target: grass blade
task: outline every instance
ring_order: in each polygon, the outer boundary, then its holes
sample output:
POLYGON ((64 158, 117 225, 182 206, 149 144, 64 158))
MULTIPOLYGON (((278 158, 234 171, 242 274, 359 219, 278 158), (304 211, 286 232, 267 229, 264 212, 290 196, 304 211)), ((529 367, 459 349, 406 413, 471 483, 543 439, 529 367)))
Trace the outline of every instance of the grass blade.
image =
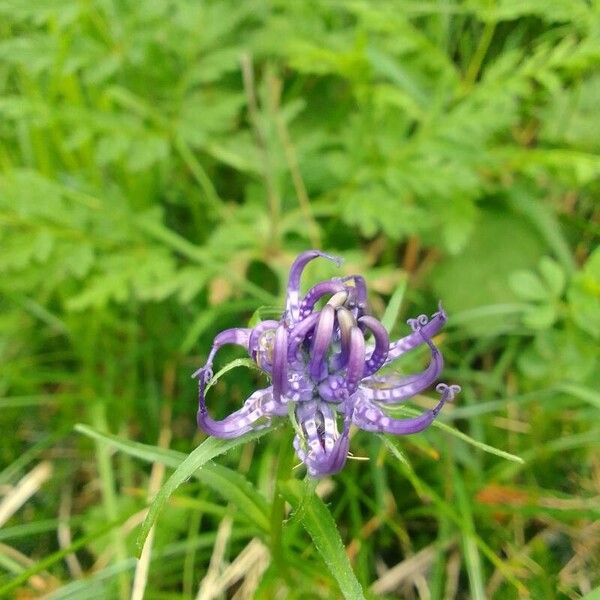
POLYGON ((391 333, 394 326, 397 320, 404 297, 407 285, 407 281, 405 277, 396 288, 391 297, 381 321, 388 333, 391 333))
POLYGON ((266 533, 270 531, 269 509, 266 499, 259 493, 243 475, 233 470, 218 464, 208 464, 194 475, 203 483, 216 491, 239 508, 253 524, 266 533))
POLYGON ((68 546, 60 550, 48 555, 25 570, 9 582, 0 587, 0 597, 6 597, 7 592, 14 590, 29 580, 32 576, 45 570, 49 567, 65 558, 69 554, 73 553, 89 544, 90 542, 108 534, 123 523, 133 515, 127 514, 112 522, 107 523, 103 526, 83 536, 68 546))
POLYGON ((503 574, 504 578, 508 581, 522 594, 526 594, 526 589, 521 582, 517 579, 508 565, 498 557, 491 547, 476 533, 474 527, 470 528, 465 521, 464 516, 456 511, 454 507, 444 500, 436 491, 417 475, 407 458, 396 445, 395 441, 383 435, 378 435, 385 445, 401 466, 402 470, 414 488, 418 495, 428 499, 433 502, 440 511, 456 525, 463 536, 468 536, 477 546, 483 555, 503 574))
POLYGON ((600 393, 590 388, 580 385, 566 382, 560 385, 559 389, 565 393, 569 394, 587 403, 596 408, 600 408, 600 393))
POLYGON ((470 596, 473 600, 485 600, 486 596, 484 581, 484 576, 479 551, 475 540, 476 532, 475 526, 473 520, 472 508, 468 494, 465 488, 463 478, 452 461, 452 470, 453 485, 457 502, 457 508, 463 520, 464 525, 461 530, 463 554, 469 582, 470 596))
MULTIPOLYGON (((183 481, 191 476, 195 477, 225 498, 235 504, 248 519, 261 530, 267 532, 269 528, 268 508, 265 498, 250 485, 244 476, 223 466, 214 464, 205 464, 207 460, 227 451, 234 446, 231 442, 243 443, 259 437, 268 430, 262 430, 236 440, 228 440, 230 443, 228 447, 219 451, 214 451, 214 445, 207 446, 207 442, 217 440, 210 438, 189 455, 175 451, 123 439, 113 435, 101 433, 88 426, 79 424, 74 428, 79 432, 87 436, 110 445, 129 455, 148 462, 159 462, 176 469, 175 473, 198 450, 203 449, 203 457, 208 456, 202 465, 185 477, 183 481)), ((173 488, 165 498, 158 510, 162 507, 176 488, 173 488)), ((157 495, 157 499, 163 490, 157 495)))
POLYGON ((217 372, 211 379, 207 384, 205 389, 205 393, 225 374, 229 371, 235 368, 240 367, 244 367, 252 369, 260 373, 264 372, 259 368, 255 362, 248 358, 239 358, 233 360, 226 365, 217 372))
POLYGON ((209 438, 187 456, 161 488, 152 503, 141 527, 137 542, 138 551, 140 553, 150 529, 157 519, 167 501, 176 489, 209 461, 235 447, 265 435, 272 428, 266 428, 259 431, 250 433, 240 438, 228 440, 209 438))
POLYGON ((82 424, 77 424, 74 428, 76 431, 86 436, 110 445, 118 449, 131 456, 138 458, 147 462, 160 462, 168 466, 175 468, 180 464, 185 457, 185 454, 172 450, 162 448, 124 439, 111 434, 101 432, 89 426, 82 424))
POLYGON ((363 590, 353 571, 335 522, 329 510, 320 498, 313 492, 305 495, 301 481, 290 481, 281 485, 281 489, 286 499, 295 509, 302 524, 312 539, 316 548, 320 553, 331 573, 338 583, 343 596, 348 600, 364 600, 363 590))
POLYGON ((61 430, 52 433, 45 436, 30 448, 21 454, 10 464, 0 472, 0 485, 6 485, 13 478, 41 453, 52 445, 65 435, 67 428, 62 428, 61 430))
MULTIPOLYGON (((524 460, 520 457, 506 451, 494 447, 474 439, 461 431, 435 419, 431 426, 440 429, 483 451, 520 464, 524 464, 524 460)), ((408 407, 398 406, 388 410, 392 414, 398 414, 412 417, 421 414, 419 411, 408 407)))
POLYGON ((257 303, 255 300, 242 300, 224 303, 214 306, 207 310, 200 313, 198 317, 194 320, 188 329, 185 337, 179 349, 181 354, 187 354, 192 350, 198 339, 215 321, 219 316, 240 313, 249 310, 256 309, 257 303))

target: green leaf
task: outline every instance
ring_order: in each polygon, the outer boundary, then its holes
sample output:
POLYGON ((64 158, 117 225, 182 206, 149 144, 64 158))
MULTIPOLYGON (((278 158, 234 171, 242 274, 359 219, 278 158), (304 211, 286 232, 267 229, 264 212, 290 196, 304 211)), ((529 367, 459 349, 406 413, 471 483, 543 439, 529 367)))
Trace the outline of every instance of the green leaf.
POLYGON ((583 401, 588 403, 598 409, 600 409, 600 393, 590 388, 580 385, 572 383, 564 383, 559 386, 559 389, 578 398, 583 401))
POLYGON ((451 467, 453 485, 458 512, 462 517, 464 525, 461 530, 463 553, 469 582, 470 592, 470 597, 474 600, 485 600, 486 596, 485 589, 485 579, 481 563, 481 558, 474 538, 476 530, 473 518, 473 505, 471 501, 469 493, 466 488, 463 476, 452 462, 451 467))
MULTIPOLYGON (((448 314, 493 304, 505 304, 514 302, 517 298, 508 285, 508 279, 514 271, 534 268, 543 253, 543 246, 535 230, 525 221, 509 211, 485 209, 481 211, 479 222, 463 252, 457 256, 444 258, 435 268, 432 273, 433 284, 437 297, 442 298, 448 314)), ((485 323, 465 323, 464 327, 479 331, 484 329, 488 333, 493 327, 506 327, 506 317, 490 315, 485 323)))
POLYGON ((269 514, 267 502, 263 495, 257 491, 247 479, 240 473, 219 464, 210 463, 192 475, 215 491, 228 501, 234 504, 248 519, 254 525, 267 534, 270 529, 269 514))
POLYGON ((419 220, 423 222, 425 218, 414 205, 399 199, 387 189, 380 185, 369 185, 357 189, 340 199, 340 209, 342 217, 347 224, 357 227, 365 237, 372 237, 381 232, 393 240, 398 240, 414 231, 414 226, 419 220))
POLYGON ((538 275, 530 271, 520 270, 511 274, 509 278, 509 284, 514 293, 521 299, 533 301, 543 301, 548 299, 548 292, 538 275))
POLYGON ((407 458, 397 447, 397 436, 387 436, 379 434, 378 436, 384 443, 401 465, 404 473, 420 496, 429 497, 440 511, 453 521, 461 532, 475 542, 481 551, 515 587, 523 593, 527 591, 522 583, 516 579, 508 565, 501 560, 466 521, 464 516, 457 512, 454 506, 450 504, 422 479, 418 476, 407 458))
MULTIPOLYGON (((236 313, 251 309, 256 306, 256 301, 250 300, 239 300, 225 303, 213 306, 202 312, 198 316, 193 322, 188 329, 184 340, 181 344, 180 351, 183 355, 189 353, 200 336, 208 329, 209 329, 218 317, 225 314, 236 313)), ((250 325, 254 327, 258 322, 250 325)))
POLYGON ((539 265, 539 268, 546 284, 554 298, 559 298, 562 294, 564 290, 566 281, 566 274, 558 262, 546 256, 541 258, 539 265))
POLYGON ((474 203, 470 198, 461 195, 455 198, 450 202, 443 202, 439 208, 438 213, 441 220, 442 232, 442 237, 445 243, 445 246, 451 255, 457 255, 464 249, 473 231, 476 220, 476 211, 474 203))
POLYGON ((3 595, 8 592, 18 588, 29 580, 33 576, 49 568, 63 559, 67 556, 85 547, 92 541, 113 531, 134 515, 128 514, 122 516, 115 520, 104 524, 102 527, 80 537, 70 544, 53 553, 47 555, 42 559, 36 562, 21 572, 10 581, 5 584, 0 586, 0 597, 9 597, 3 595))
POLYGON ((168 500, 175 490, 201 468, 205 466, 207 462, 219 455, 224 453, 233 448, 261 437, 273 428, 269 427, 246 435, 240 438, 228 440, 209 438, 188 455, 164 484, 154 499, 142 524, 137 541, 138 551, 141 552, 146 539, 151 529, 168 500))
POLYGON ((348 600, 364 600, 364 592, 353 571, 335 522, 329 510, 320 498, 311 490, 306 494, 300 481, 291 481, 281 484, 280 488, 286 499, 297 512, 297 516, 308 533, 331 573, 338 583, 343 596, 348 600))
MULTIPOLYGON (((432 427, 440 429, 484 451, 517 463, 524 463, 523 459, 518 456, 476 440, 464 433, 438 420, 432 422, 432 427)), ((386 410, 392 415, 398 414, 412 417, 420 415, 422 413, 412 408, 402 406, 397 406, 386 410)))
POLYGON ((278 320, 280 319, 284 309, 279 306, 259 306, 254 312, 248 321, 248 327, 253 328, 261 322, 265 320, 278 320))
POLYGON ((170 148, 168 142, 160 136, 151 134, 147 134, 141 139, 136 139, 131 141, 127 151, 126 164, 128 169, 133 172, 138 172, 149 168, 162 161, 168 157, 170 148))
POLYGON ((519 161, 520 167, 529 174, 538 174, 542 172, 548 172, 568 185, 581 187, 598 178, 600 174, 600 156, 594 153, 565 148, 553 149, 542 149, 538 148, 522 151, 514 156, 519 161))
POLYGON ((566 329, 554 328, 539 331, 530 345, 520 353, 516 360, 523 373, 533 380, 544 380, 545 384, 564 381, 584 382, 598 370, 597 352, 590 352, 590 337, 573 326, 566 329))
POLYGON ((238 358, 230 362, 217 372, 206 385, 205 392, 208 392, 209 389, 216 384, 216 383, 224 374, 233 369, 239 367, 244 367, 255 370, 262 373, 262 372, 254 361, 248 358, 238 358))
POLYGON ((557 318, 557 309, 555 305, 547 304, 543 304, 545 305, 533 306, 526 310, 523 316, 523 323, 527 326, 533 329, 547 329, 553 325, 557 318))
POLYGON ((185 454, 171 450, 145 444, 121 438, 114 435, 101 432, 87 425, 81 424, 76 424, 74 428, 76 431, 93 439, 103 442, 116 448, 131 456, 135 457, 150 463, 159 462, 175 469, 185 458, 185 454))
POLYGON ((596 338, 600 337, 600 248, 597 248, 589 257, 582 271, 574 276, 568 292, 568 298, 573 319, 579 327, 596 338))
POLYGON ((372 67, 375 73, 390 80, 411 97, 415 104, 422 107, 426 106, 429 99, 427 93, 409 70, 403 68, 401 64, 391 56, 381 50, 374 47, 369 47, 367 51, 367 56, 372 67))
POLYGON ((391 333, 398 317, 407 287, 407 281, 405 277, 397 286, 388 303, 384 314, 381 321, 388 333, 391 333))
POLYGON ((237 446, 259 438, 276 427, 265 428, 234 440, 221 440, 210 437, 189 455, 124 439, 108 434, 104 434, 86 425, 78 424, 75 428, 78 432, 113 446, 128 454, 149 462, 160 462, 176 469, 158 493, 151 505, 138 537, 137 544, 140 552, 148 533, 168 499, 177 488, 190 477, 194 476, 237 505, 251 521, 261 529, 268 532, 269 526, 266 504, 264 498, 250 486, 243 476, 219 465, 207 464, 213 458, 237 446))
MULTIPOLYGON (((550 211, 546 205, 531 196, 528 189, 515 189, 507 198, 514 211, 523 215, 537 230, 547 243, 567 273, 571 274, 575 269, 575 262, 572 255, 569 244, 563 232, 558 219, 556 215, 550 211)), ((506 240, 516 241, 515 231, 503 237, 506 240)))

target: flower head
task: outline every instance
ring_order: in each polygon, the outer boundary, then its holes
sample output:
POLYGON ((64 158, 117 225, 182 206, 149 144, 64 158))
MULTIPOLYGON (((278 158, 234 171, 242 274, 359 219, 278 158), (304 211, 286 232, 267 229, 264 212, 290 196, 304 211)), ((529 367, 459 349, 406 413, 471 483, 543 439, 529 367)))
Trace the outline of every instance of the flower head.
POLYGON ((220 438, 237 437, 270 423, 272 418, 289 415, 296 429, 294 449, 310 475, 317 477, 335 473, 342 469, 348 456, 350 424, 367 431, 406 434, 420 432, 430 425, 446 401, 452 400, 460 387, 439 384, 436 389, 442 395, 436 406, 417 418, 394 419, 384 412, 384 406, 401 403, 426 389, 436 381, 443 367, 443 358, 431 339, 445 323, 446 315, 441 307, 430 319, 424 314, 408 321, 413 332, 391 343, 384 325, 368 313, 366 282, 359 274, 321 281, 301 297, 300 284, 302 272, 309 261, 321 256, 341 266, 341 259, 313 249, 299 255, 290 269, 285 309, 280 321, 263 321, 254 328, 236 328, 223 331, 215 339, 205 365, 194 373, 199 383, 198 425, 207 433, 220 438), (241 408, 222 420, 216 421, 208 414, 205 398, 205 386, 212 377, 212 363, 217 350, 227 344, 240 345, 271 379, 271 385, 252 394, 241 408), (379 375, 378 371, 404 354, 421 345, 427 345, 430 351, 430 364, 420 373, 404 376, 393 374, 379 375), (369 334, 373 339, 372 344, 365 341, 369 334), (320 301, 325 302, 321 308, 316 308, 320 301))

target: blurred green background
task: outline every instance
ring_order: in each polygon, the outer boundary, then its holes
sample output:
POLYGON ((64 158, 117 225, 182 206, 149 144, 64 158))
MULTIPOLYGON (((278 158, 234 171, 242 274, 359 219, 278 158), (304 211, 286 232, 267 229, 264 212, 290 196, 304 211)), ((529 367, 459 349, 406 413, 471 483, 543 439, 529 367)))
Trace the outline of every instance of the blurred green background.
MULTIPOLYGON (((451 318, 438 341, 448 361, 443 380, 462 384, 463 394, 439 418, 451 427, 393 440, 396 454, 376 436, 357 432, 352 441, 353 453, 370 461, 349 461, 343 473, 317 487, 334 517, 353 568, 368 598, 581 598, 600 584, 599 334, 600 330, 600 6, 597 0, 379 0, 177 0, 0 0, 0 595, 19 598, 341 598, 339 585, 297 517, 287 518, 279 487, 304 474, 293 467, 289 426, 218 458, 214 469, 179 488, 161 515, 147 557, 137 565, 134 541, 144 508, 170 472, 161 465, 160 447, 188 453, 204 439, 195 426, 196 393, 190 374, 204 362, 213 337, 220 330, 281 309, 287 270, 297 253, 314 246, 346 257, 343 273, 362 272, 369 285, 372 311, 381 317, 392 295, 402 301, 392 337, 406 334, 405 318, 435 311, 440 298, 451 318), (151 445, 150 464, 91 436, 95 430, 151 445), (522 457, 523 465, 482 450, 482 443, 522 457), (223 576, 238 573, 225 588, 223 576)), ((208 398, 216 415, 232 411, 265 379, 239 368, 221 379, 208 398)), ((336 274, 329 264, 313 264, 303 284, 336 274)), ((240 354, 223 351, 218 367, 240 354)))

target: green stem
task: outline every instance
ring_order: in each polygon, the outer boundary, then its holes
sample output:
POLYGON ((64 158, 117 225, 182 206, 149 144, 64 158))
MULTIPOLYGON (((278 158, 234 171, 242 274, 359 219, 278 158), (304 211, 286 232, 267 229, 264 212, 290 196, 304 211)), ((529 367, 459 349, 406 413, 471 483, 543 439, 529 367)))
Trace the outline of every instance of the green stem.
MULTIPOLYGON (((116 487, 109 446, 100 442, 96 442, 96 457, 102 492, 102 497, 107 520, 113 522, 117 520, 119 514, 115 489, 116 487)), ((106 432, 108 431, 105 406, 100 400, 94 404, 92 411, 92 420, 96 429, 106 432)), ((118 562, 126 560, 128 555, 123 535, 119 529, 114 529, 111 533, 115 556, 118 562)), ((121 572, 118 577, 119 595, 122 600, 128 600, 130 588, 130 578, 128 572, 121 572)))
POLYGON ((289 479, 293 478, 293 459, 294 455, 291 451, 292 446, 291 437, 287 432, 282 435, 281 445, 277 467, 275 489, 271 508, 270 523, 271 534, 270 541, 271 554, 277 571, 285 580, 292 590, 292 584, 282 542, 283 526, 285 519, 285 501, 280 489, 280 483, 289 479))
POLYGON ((203 191, 207 202, 216 215, 222 218, 224 217, 223 202, 219 197, 214 187, 210 178, 201 164, 196 158, 186 142, 180 138, 176 138, 174 144, 176 149, 189 170, 192 174, 203 191))
POLYGON ((486 23, 478 45, 468 66, 463 81, 463 90, 465 92, 472 88, 480 72, 483 61, 493 38, 496 26, 495 22, 490 21, 486 23))

